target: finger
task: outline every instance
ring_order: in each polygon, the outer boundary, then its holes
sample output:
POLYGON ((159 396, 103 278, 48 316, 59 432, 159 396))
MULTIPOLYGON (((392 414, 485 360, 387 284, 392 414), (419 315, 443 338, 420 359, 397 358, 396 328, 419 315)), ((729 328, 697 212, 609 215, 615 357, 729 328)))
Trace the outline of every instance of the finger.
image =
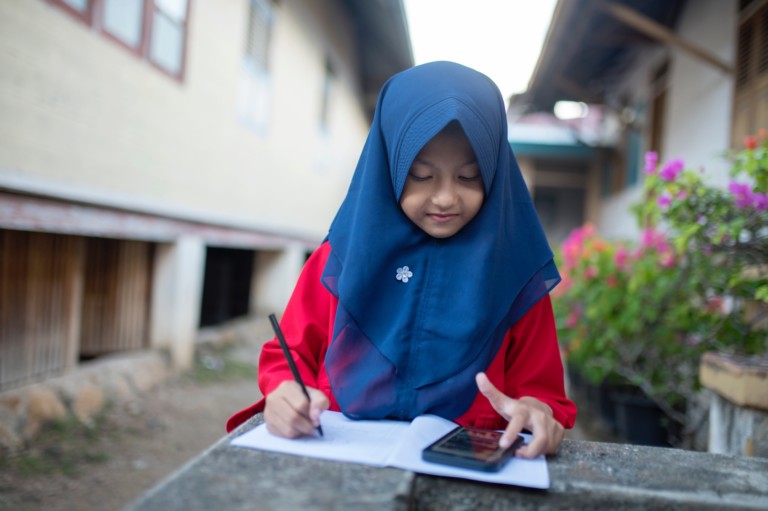
POLYGON ((565 432, 564 428, 557 420, 551 420, 554 424, 554 430, 552 434, 552 438, 547 449, 547 454, 555 454, 563 440, 565 432))
POLYGON ((326 395, 321 390, 309 388, 308 392, 310 396, 309 416, 311 420, 316 427, 320 425, 320 417, 321 413, 329 408, 330 404, 326 395))
POLYGON ((280 387, 286 392, 280 393, 293 408, 304 415, 308 417, 309 413, 310 401, 304 393, 300 385, 294 381, 285 381, 280 387))
POLYGON ((476 375, 476 383, 480 391, 489 401, 492 406, 504 419, 509 420, 510 417, 506 407, 510 398, 505 395, 492 384, 485 373, 481 372, 476 375))
POLYGON ((527 458, 534 458, 545 452, 549 446, 551 439, 551 432, 546 423, 548 419, 543 412, 535 410, 530 413, 530 428, 533 436, 531 442, 518 450, 518 455, 527 458))
POLYGON ((510 419, 499 441, 499 447, 505 449, 511 446, 517 438, 517 437, 522 430, 526 421, 525 417, 521 415, 513 415, 510 419))
POLYGON ((273 401, 273 406, 268 410, 272 412, 268 416, 265 408, 265 420, 270 431, 284 437, 293 438, 311 434, 314 430, 314 426, 308 417, 301 414, 295 409, 285 400, 280 398, 277 402, 273 401))
POLYGON ((299 385, 293 381, 285 381, 279 385, 277 389, 267 396, 265 411, 265 420, 270 431, 284 437, 293 438, 314 433, 315 426, 309 416, 309 402, 304 395, 299 385))

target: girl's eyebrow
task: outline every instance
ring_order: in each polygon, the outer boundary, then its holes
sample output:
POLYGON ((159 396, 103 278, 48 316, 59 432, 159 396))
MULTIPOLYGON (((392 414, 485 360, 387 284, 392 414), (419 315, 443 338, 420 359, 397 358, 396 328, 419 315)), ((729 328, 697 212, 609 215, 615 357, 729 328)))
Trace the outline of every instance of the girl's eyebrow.
MULTIPOLYGON (((417 157, 413 159, 413 164, 419 163, 434 168, 435 166, 434 164, 427 160, 422 159, 418 157, 417 157)), ((478 163, 477 158, 473 158, 473 159, 467 161, 461 164, 461 166, 477 165, 478 163)))
POLYGON ((427 166, 434 168, 436 166, 435 165, 427 160, 422 159, 418 157, 417 157, 413 159, 413 164, 419 164, 427 166))

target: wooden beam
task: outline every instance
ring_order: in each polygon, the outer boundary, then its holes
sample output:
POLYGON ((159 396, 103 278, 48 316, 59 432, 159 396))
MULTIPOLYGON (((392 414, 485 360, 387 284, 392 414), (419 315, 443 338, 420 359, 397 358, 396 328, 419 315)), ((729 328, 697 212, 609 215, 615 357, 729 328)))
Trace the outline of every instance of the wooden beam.
POLYGON ((606 2, 601 0, 597 4, 601 9, 618 20, 651 37, 664 43, 680 49, 716 67, 727 74, 733 75, 735 71, 732 67, 710 52, 695 45, 679 37, 666 27, 628 7, 611 2, 606 2))
POLYGON ((562 76, 558 76, 555 80, 555 83, 558 88, 567 94, 573 96, 575 101, 582 101, 586 103, 598 103, 602 101, 602 99, 573 81, 567 79, 562 76))

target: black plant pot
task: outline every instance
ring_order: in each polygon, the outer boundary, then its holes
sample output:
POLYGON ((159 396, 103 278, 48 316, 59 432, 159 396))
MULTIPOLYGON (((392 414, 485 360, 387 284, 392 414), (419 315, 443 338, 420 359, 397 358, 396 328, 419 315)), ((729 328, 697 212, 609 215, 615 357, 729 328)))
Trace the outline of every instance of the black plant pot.
POLYGON ((618 433, 627 443, 640 445, 671 447, 669 426, 671 421, 656 403, 643 395, 635 395, 627 393, 616 393, 612 396, 616 404, 616 422, 618 433))
POLYGON ((612 435, 616 435, 618 431, 617 416, 617 407, 613 395, 619 387, 609 383, 603 382, 598 388, 597 402, 600 417, 604 426, 612 435))
POLYGON ((579 395, 584 393, 587 384, 586 380, 578 368, 574 367, 572 364, 567 364, 566 369, 569 382, 570 388, 571 393, 579 395))

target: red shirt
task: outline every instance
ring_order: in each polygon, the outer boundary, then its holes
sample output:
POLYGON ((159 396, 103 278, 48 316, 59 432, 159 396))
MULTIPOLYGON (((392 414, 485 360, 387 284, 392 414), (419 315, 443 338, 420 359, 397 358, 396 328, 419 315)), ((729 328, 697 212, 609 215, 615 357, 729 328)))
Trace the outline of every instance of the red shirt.
MULTIPOLYGON (((506 334, 500 350, 486 371, 487 376, 496 387, 512 398, 531 396, 551 406, 555 419, 566 428, 573 428, 577 409, 575 404, 565 396, 563 368, 557 339, 553 313, 549 295, 544 295, 506 334)), ((331 246, 326 242, 315 251, 306 263, 280 322, 285 337, 305 385, 321 390, 329 397, 331 410, 341 411, 332 393, 325 369, 325 355, 333 330, 338 300, 322 284, 320 280, 331 246)), ((260 355, 258 383, 263 395, 269 395, 282 381, 294 379, 276 337, 265 344, 260 355)), ((453 420, 461 425, 492 429, 503 429, 507 423, 492 407, 488 400, 474 388, 477 394, 472 405, 462 416, 453 420)), ((264 398, 255 404, 234 414, 227 422, 228 433, 264 408, 264 398)))

